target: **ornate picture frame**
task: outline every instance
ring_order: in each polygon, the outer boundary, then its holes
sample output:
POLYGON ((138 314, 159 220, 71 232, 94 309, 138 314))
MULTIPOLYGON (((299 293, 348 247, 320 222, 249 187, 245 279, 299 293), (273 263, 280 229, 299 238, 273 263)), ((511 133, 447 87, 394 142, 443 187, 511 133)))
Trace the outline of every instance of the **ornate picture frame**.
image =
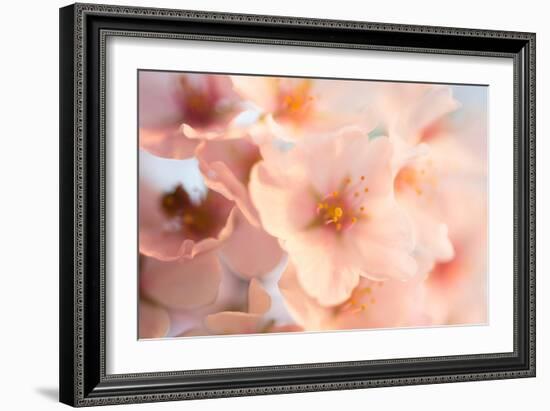
POLYGON ((531 33, 298 18, 84 4, 76 4, 60 9, 60 392, 60 401, 73 406, 85 406, 331 390, 528 377, 535 377, 535 34, 531 33), (106 357, 110 355, 106 340, 109 307, 106 301, 109 251, 106 241, 110 218, 106 213, 108 162, 106 93, 110 85, 106 67, 108 39, 113 37, 208 41, 229 43, 309 47, 346 50, 363 50, 449 56, 473 56, 511 61, 513 69, 513 174, 501 179, 513 179, 513 216, 509 220, 513 235, 513 348, 510 352, 491 352, 407 358, 356 359, 347 361, 225 368, 191 369, 151 372, 112 374, 107 372, 106 357))

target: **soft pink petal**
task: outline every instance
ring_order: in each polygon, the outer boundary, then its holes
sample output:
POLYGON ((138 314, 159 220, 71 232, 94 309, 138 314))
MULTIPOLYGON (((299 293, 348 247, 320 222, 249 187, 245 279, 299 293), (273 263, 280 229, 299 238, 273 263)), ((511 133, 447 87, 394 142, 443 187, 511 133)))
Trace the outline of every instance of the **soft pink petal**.
POLYGON ((411 144, 417 143, 425 130, 442 117, 458 108, 460 104, 452 97, 452 91, 449 86, 417 83, 379 83, 376 89, 376 105, 380 117, 389 133, 390 137, 397 137, 403 139, 411 144))
POLYGON ((267 111, 275 110, 275 97, 278 91, 278 83, 276 78, 260 76, 230 76, 235 90, 241 97, 247 100, 250 100, 263 109, 267 111))
POLYGON ((346 244, 350 252, 354 253, 361 267, 361 276, 375 280, 394 279, 408 279, 417 273, 417 264, 412 254, 415 244, 414 231, 409 217, 406 212, 393 201, 388 201, 368 214, 367 220, 358 224, 349 230, 353 235, 348 236, 346 244))
POLYGON ((142 292, 151 299, 164 306, 176 309, 190 309, 209 304, 216 300, 221 279, 221 267, 215 253, 204 253, 191 259, 187 259, 170 262, 164 262, 150 258, 145 261, 140 276, 140 283, 142 292))
POLYGON ((210 127, 201 129, 192 127, 191 125, 184 123, 181 128, 181 131, 183 135, 190 139, 213 140, 224 140, 239 139, 245 137, 247 134, 247 128, 239 126, 234 119, 226 123, 220 123, 210 127))
POLYGON ((454 249, 449 237, 448 229, 447 225, 439 220, 435 211, 428 207, 422 208, 420 204, 412 204, 401 197, 400 203, 405 205, 413 223, 416 235, 416 245, 414 253, 418 264, 418 271, 420 275, 425 275, 431 270, 436 262, 443 262, 448 261, 454 257, 454 249))
POLYGON ((208 141, 202 142, 198 147, 195 154, 199 161, 208 164, 216 162, 221 162, 225 164, 238 180, 244 184, 248 183, 250 171, 253 165, 261 159, 260 153, 258 147, 247 138, 237 139, 238 140, 208 141))
POLYGON ((284 248, 291 253, 291 258, 296 267, 299 282, 309 295, 313 297, 323 306, 330 306, 340 304, 349 297, 353 289, 357 284, 362 273, 361 268, 357 261, 348 259, 347 254, 337 243, 339 239, 331 235, 324 234, 321 228, 284 240, 284 248))
POLYGON ((283 253, 276 238, 271 236, 262 229, 251 225, 246 219, 240 217, 232 234, 221 248, 219 252, 222 259, 233 272, 245 278, 250 278, 259 277, 272 271, 281 260, 283 253))
POLYGON ((261 315, 241 312, 235 312, 227 311, 207 316, 205 322, 208 329, 215 334, 251 334, 260 332, 264 322, 261 315))
POLYGON ((180 102, 178 98, 178 83, 179 73, 170 73, 154 71, 139 71, 139 121, 140 127, 149 128, 162 128, 167 126, 176 124, 182 120, 182 114, 180 102))
POLYGON ((331 318, 332 312, 330 308, 320 306, 316 300, 305 292, 299 283, 295 266, 290 260, 279 281, 279 288, 284 298, 286 306, 295 321, 307 331, 318 330, 323 329, 323 325, 331 318))
POLYGON ((150 129, 144 128, 140 128, 139 133, 139 147, 156 156, 175 159, 184 159, 193 157, 195 150, 199 143, 198 141, 187 138, 180 130, 178 126, 171 126, 167 127, 150 129))
POLYGON ((210 188, 223 195, 229 200, 234 201, 238 208, 243 213, 250 223, 259 226, 258 215, 256 210, 248 194, 246 187, 235 176, 227 166, 221 162, 208 163, 199 159, 199 166, 204 178, 205 184, 210 188))
POLYGON ((400 120, 399 124, 396 125, 398 134, 413 141, 417 141, 423 130, 429 126, 435 121, 445 115, 458 109, 461 105, 453 97, 451 88, 443 86, 438 87, 434 87, 424 94, 411 111, 400 120))
POLYGON ((139 323, 138 328, 139 334, 139 338, 160 338, 166 335, 170 326, 170 320, 167 312, 162 308, 142 300, 139 302, 139 310, 138 317, 139 323))
POLYGON ((262 286, 260 282, 256 279, 252 279, 250 283, 248 295, 248 312, 251 314, 257 314, 262 315, 266 313, 269 309, 271 305, 271 300, 269 295, 262 286))
POLYGON ((316 200, 306 182, 299 174, 287 169, 290 175, 284 176, 271 174, 265 164, 259 163, 252 169, 249 187, 250 196, 260 215, 262 225, 268 233, 276 237, 283 238, 307 226, 311 221, 312 215, 310 210, 315 210, 316 200))

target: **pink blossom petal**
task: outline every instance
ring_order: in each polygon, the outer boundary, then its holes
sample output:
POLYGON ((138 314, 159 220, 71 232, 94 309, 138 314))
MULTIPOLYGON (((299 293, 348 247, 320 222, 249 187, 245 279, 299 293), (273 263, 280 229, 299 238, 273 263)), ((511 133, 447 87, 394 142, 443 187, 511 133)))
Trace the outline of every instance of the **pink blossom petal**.
POLYGON ((206 316, 205 323, 208 329, 217 334, 236 334, 259 333, 265 331, 266 320, 263 316, 269 309, 271 305, 271 300, 269 296, 258 280, 252 279, 249 286, 248 297, 248 312, 226 311, 206 316))
POLYGON ((202 142, 198 147, 195 154, 199 161, 208 164, 218 162, 224 163, 239 181, 245 185, 248 183, 250 171, 253 165, 261 159, 260 153, 257 146, 251 142, 247 137, 235 140, 209 141, 202 142))
POLYGON ((333 236, 321 234, 322 229, 317 230, 286 239, 284 245, 287 251, 291 252, 291 258, 296 267, 299 281, 303 288, 323 306, 330 306, 340 304, 349 297, 353 289, 357 284, 362 273, 355 260, 347 258, 348 253, 342 250, 340 246, 336 244, 337 239, 333 236))
POLYGON ((140 127, 149 128, 162 128, 166 126, 176 124, 181 121, 182 117, 181 105, 177 95, 179 73, 172 73, 152 71, 139 71, 139 123, 140 127))
POLYGON ((390 137, 397 137, 403 139, 410 144, 418 143, 424 131, 442 117, 458 108, 460 104, 452 97, 452 90, 449 86, 428 84, 412 83, 408 84, 398 83, 379 83, 375 97, 379 114, 388 130, 390 137))
POLYGON ((287 169, 288 175, 281 179, 281 174, 271 173, 265 164, 259 163, 252 169, 249 187, 250 195, 260 214, 262 224, 268 233, 276 237, 283 238, 307 226, 311 221, 311 210, 315 210, 316 202, 304 178, 300 176, 300 172, 293 173, 293 170, 287 169), (288 184, 292 181, 292 185, 288 184))
POLYGON ((170 320, 167 312, 162 308, 142 300, 139 302, 139 315, 138 313, 139 324, 138 328, 139 332, 139 338, 160 338, 166 335, 170 327, 170 320))
POLYGON ((206 316, 205 324, 210 331, 216 334, 251 334, 260 332, 263 322, 262 315, 239 312, 226 311, 206 316))
POLYGON ((145 128, 140 128, 139 133, 139 142, 140 148, 152 154, 160 157, 176 159, 184 159, 193 157, 195 150, 199 143, 198 141, 190 139, 183 135, 178 126, 168 126, 168 127, 149 129, 145 128))
POLYGON ((253 226, 243 217, 239 218, 233 233, 220 249, 219 253, 223 260, 233 272, 243 277, 248 279, 264 275, 272 271, 281 260, 283 253, 276 238, 271 236, 262 229, 253 226))
POLYGON ((218 289, 221 279, 221 267, 214 252, 200 254, 194 258, 168 262, 164 262, 150 258, 145 261, 140 276, 141 291, 151 299, 164 306, 175 309, 191 309, 209 304, 215 301, 218 294, 218 289))
POLYGON ((421 208, 420 205, 414 205, 408 204, 407 210, 411 216, 415 229, 416 235, 416 247, 414 253, 418 263, 418 271, 420 275, 426 275, 433 267, 436 262, 443 262, 451 260, 454 256, 454 249, 449 237, 448 229, 447 225, 436 218, 434 210, 429 208, 421 208))
POLYGON ((238 126, 234 119, 227 124, 217 124, 211 127, 202 129, 195 128, 188 124, 182 124, 181 131, 184 136, 190 139, 213 140, 226 140, 239 139, 245 137, 247 134, 247 128, 238 126))
POLYGON ((276 101, 274 97, 278 89, 278 83, 276 78, 259 76, 255 77, 249 76, 231 76, 231 80, 235 91, 245 99, 250 100, 263 109, 267 111, 275 110, 276 101))
POLYGON ((239 209, 252 224, 259 226, 258 215, 256 210, 251 201, 246 188, 235 176, 228 167, 224 163, 220 162, 207 163, 199 158, 199 166, 205 182, 206 186, 225 196, 229 200, 234 201, 239 209))
POLYGON ((414 231, 409 217, 406 212, 393 201, 388 201, 384 207, 380 207, 369 213, 367 221, 356 225, 350 230, 358 230, 356 234, 346 242, 347 247, 356 254, 356 258, 361 262, 361 276, 375 280, 396 279, 409 279, 417 273, 417 264, 412 254, 415 244, 414 231))
POLYGON ((397 130, 398 134, 413 141, 417 141, 424 129, 443 116, 454 111, 460 107, 460 103, 453 98, 451 87, 434 87, 424 94, 407 116, 403 117, 397 126, 397 130))
POLYGON ((302 327, 306 330, 310 331, 323 329, 323 325, 331 318, 332 314, 331 309, 326 307, 322 307, 314 298, 309 296, 303 289, 299 283, 295 266, 290 260, 278 283, 280 290, 285 300, 285 304, 291 314, 293 319, 302 327))
POLYGON ((269 309, 271 305, 271 299, 269 295, 262 286, 260 282, 256 279, 252 279, 250 282, 248 296, 248 312, 252 314, 257 314, 262 315, 266 313, 269 309))

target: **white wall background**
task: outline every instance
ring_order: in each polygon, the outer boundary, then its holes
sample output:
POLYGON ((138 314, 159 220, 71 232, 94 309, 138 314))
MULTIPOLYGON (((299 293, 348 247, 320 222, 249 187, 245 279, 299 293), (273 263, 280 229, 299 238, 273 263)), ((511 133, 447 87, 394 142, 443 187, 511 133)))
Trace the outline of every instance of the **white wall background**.
MULTIPOLYGON (((47 410, 64 408, 57 403, 58 297, 58 7, 68 4, 63 1, 36 1, 6 2, 2 4, 0 86, 0 276, 0 408, 7 410, 47 410)), ((544 2, 535 0, 482 2, 478 0, 445 1, 370 1, 344 0, 319 2, 288 0, 264 2, 248 0, 145 0, 115 1, 111 3, 175 8, 389 22, 527 31, 537 32, 538 162, 538 230, 538 302, 538 378, 532 379, 482 382, 256 397, 126 406, 117 409, 140 409, 163 410, 179 409, 204 410, 261 409, 265 410, 310 408, 327 409, 398 409, 405 406, 408 410, 520 409, 527 405, 531 409, 545 409, 550 381, 550 357, 547 350, 550 328, 549 278, 545 275, 550 271, 549 230, 550 191, 546 179, 550 174, 550 162, 544 158, 550 150, 550 122, 545 114, 549 113, 550 34, 544 2)))

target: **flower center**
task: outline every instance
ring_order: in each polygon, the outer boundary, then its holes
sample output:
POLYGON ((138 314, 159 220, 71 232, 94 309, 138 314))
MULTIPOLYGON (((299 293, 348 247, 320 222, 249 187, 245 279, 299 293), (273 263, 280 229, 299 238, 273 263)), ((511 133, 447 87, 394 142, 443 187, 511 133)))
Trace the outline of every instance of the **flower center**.
POLYGON ((408 189, 412 189, 419 196, 423 195, 425 189, 437 186, 437 181, 430 163, 427 163, 419 166, 411 165, 403 167, 396 176, 394 185, 397 192, 402 192, 408 189))
POLYGON ((215 235, 216 227, 218 222, 215 214, 211 213, 210 206, 212 202, 210 190, 204 201, 197 205, 192 202, 189 196, 182 186, 178 185, 174 190, 163 195, 161 199, 161 208, 167 217, 169 217, 174 228, 183 231, 191 237, 202 238, 215 235))
POLYGON ((293 122, 299 122, 304 120, 311 112, 314 98, 311 95, 311 80, 303 80, 287 91, 283 91, 279 96, 279 108, 277 111, 277 117, 289 120, 293 122))
POLYGON ((316 212, 320 223, 326 226, 334 227, 335 230, 339 232, 349 228, 355 224, 358 220, 368 218, 365 205, 365 197, 369 191, 368 187, 364 183, 366 178, 362 176, 354 183, 351 178, 345 178, 340 186, 340 190, 333 191, 318 202, 316 212))
POLYGON ((184 76, 179 79, 179 84, 183 93, 183 107, 185 122, 193 126, 206 126, 214 120, 216 113, 216 106, 218 98, 216 91, 210 81, 206 82, 202 88, 199 84, 195 84, 184 76))
POLYGON ((336 308, 335 313, 336 315, 363 314, 368 314, 369 308, 375 305, 377 302, 376 296, 378 293, 376 289, 384 286, 384 282, 380 281, 379 282, 371 281, 366 285, 358 286, 353 292, 349 299, 336 308))

